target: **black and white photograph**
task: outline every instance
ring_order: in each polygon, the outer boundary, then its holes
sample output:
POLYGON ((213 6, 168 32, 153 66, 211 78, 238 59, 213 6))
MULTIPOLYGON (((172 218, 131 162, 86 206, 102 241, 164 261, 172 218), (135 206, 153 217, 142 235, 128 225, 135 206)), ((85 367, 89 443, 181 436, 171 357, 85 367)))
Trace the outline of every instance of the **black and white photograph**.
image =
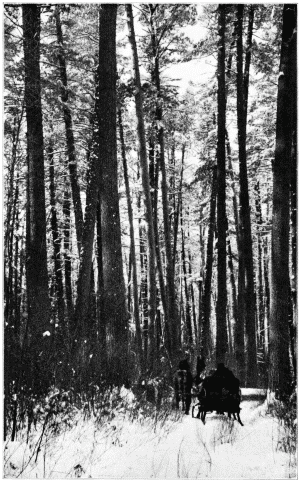
POLYGON ((115 3, 12 0, 2 3, 3 97, 2 225, 3 233, 3 478, 9 479, 186 480, 272 480, 297 479, 297 3, 115 3))

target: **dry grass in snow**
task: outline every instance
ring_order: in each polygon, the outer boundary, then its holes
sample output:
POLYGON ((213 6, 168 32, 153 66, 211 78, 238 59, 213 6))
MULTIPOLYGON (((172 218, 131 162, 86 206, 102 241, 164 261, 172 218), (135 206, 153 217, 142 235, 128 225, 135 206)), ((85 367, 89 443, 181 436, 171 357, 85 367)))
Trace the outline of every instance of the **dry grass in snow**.
POLYGON ((222 416, 209 414, 204 426, 200 420, 169 410, 162 410, 149 416, 141 409, 134 412, 130 411, 130 403, 135 404, 132 399, 126 409, 120 409, 114 418, 109 417, 100 421, 92 417, 85 419, 81 413, 77 414, 72 426, 56 434, 46 428, 42 437, 42 427, 37 427, 36 431, 29 437, 28 444, 21 436, 18 441, 5 443, 5 476, 12 478, 99 478, 175 479, 179 478, 238 479, 281 479, 296 477, 296 466, 295 455, 278 450, 283 430, 277 419, 267 414, 266 406, 256 400, 249 400, 245 390, 246 399, 242 404, 241 417, 245 427, 222 416))

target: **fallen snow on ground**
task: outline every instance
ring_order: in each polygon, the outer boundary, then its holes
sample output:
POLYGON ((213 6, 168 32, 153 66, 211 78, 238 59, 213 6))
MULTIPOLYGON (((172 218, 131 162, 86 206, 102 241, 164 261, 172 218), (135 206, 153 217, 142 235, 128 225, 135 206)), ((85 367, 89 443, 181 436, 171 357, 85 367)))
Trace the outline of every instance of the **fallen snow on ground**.
POLYGON ((36 433, 27 445, 23 440, 5 444, 5 476, 12 478, 18 477, 23 478, 102 478, 175 479, 180 478, 203 479, 283 479, 296 477, 296 463, 291 455, 278 450, 278 444, 281 428, 275 418, 267 415, 265 406, 259 401, 248 400, 248 396, 252 393, 244 391, 246 400, 241 403, 241 416, 244 426, 219 415, 208 414, 205 425, 199 420, 185 415, 178 417, 172 415, 165 419, 159 419, 156 424, 152 419, 142 418, 131 423, 126 415, 121 413, 111 421, 99 427, 90 419, 85 421, 82 416, 73 428, 55 437, 44 437, 37 457, 36 450, 41 433, 36 433))

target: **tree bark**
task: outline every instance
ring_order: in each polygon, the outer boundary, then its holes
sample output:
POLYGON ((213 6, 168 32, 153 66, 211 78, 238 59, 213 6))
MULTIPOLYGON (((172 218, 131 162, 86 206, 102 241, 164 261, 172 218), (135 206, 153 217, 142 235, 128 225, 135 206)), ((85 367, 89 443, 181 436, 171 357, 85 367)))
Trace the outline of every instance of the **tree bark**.
POLYGON ((71 253, 71 223, 70 216, 71 212, 70 189, 69 181, 70 180, 66 179, 64 184, 63 199, 63 231, 64 273, 64 280, 65 296, 67 313, 67 317, 69 324, 73 319, 74 312, 72 288, 72 265, 70 253, 71 253))
POLYGON ((183 224, 182 209, 181 210, 181 227, 182 249, 182 259, 183 275, 184 281, 185 303, 185 311, 186 315, 185 319, 186 321, 185 325, 186 339, 187 344, 191 349, 193 346, 193 339, 192 326, 191 313, 190 300, 187 282, 186 256, 185 251, 185 237, 183 228, 183 224))
POLYGON ((55 5, 55 13, 58 47, 58 56, 61 85, 61 97, 63 108, 63 113, 66 131, 66 137, 68 157, 68 164, 71 184, 72 196, 74 211, 78 250, 80 256, 81 247, 83 224, 83 217, 79 183, 78 182, 77 167, 75 149, 75 145, 73 129, 72 113, 68 104, 69 97, 66 65, 63 36, 62 32, 60 16, 60 5, 55 5))
POLYGON ((210 214, 208 235, 206 251, 206 260, 205 277, 202 310, 202 324, 201 357, 206 360, 209 355, 211 355, 210 350, 210 325, 211 303, 211 290, 212 278, 213 256, 213 246, 215 226, 216 212, 217 177, 217 166, 213 167, 210 207, 210 214))
MULTIPOLYGON (((149 254, 149 316, 150 324, 149 328, 153 334, 154 332, 156 309, 156 291, 155 254, 155 240, 153 220, 149 179, 149 174, 147 160, 147 153, 144 121, 143 104, 143 100, 140 77, 137 49, 135 36, 132 9, 132 5, 126 3, 126 9, 128 22, 129 38, 132 50, 135 87, 135 101, 137 121, 137 129, 139 145, 139 151, 142 175, 142 179, 147 227, 148 244, 149 254)), ((150 338, 149 360, 150 370, 154 362, 151 359, 151 353, 153 352, 155 340, 150 338)), ((169 345, 166 349, 170 349, 169 345)))
MULTIPOLYGON (((243 17, 244 5, 237 5, 237 106, 238 128, 239 159, 240 195, 240 216, 242 233, 241 236, 241 246, 244 266, 245 268, 245 299, 244 303, 245 311, 245 336, 246 344, 245 348, 246 358, 246 382, 247 386, 255 387, 257 383, 257 363, 256 340, 256 329, 255 322, 256 308, 254 286, 254 277, 251 226, 247 168, 246 145, 247 109, 249 75, 248 77, 252 43, 252 33, 253 21, 250 16, 249 22, 246 53, 245 76, 243 73, 243 17)), ((243 295, 239 290, 239 296, 243 295)))
POLYGON ((278 82, 276 137, 275 157, 273 167, 273 215, 271 261, 270 306, 270 350, 269 387, 277 391, 279 396, 286 394, 290 389, 289 334, 288 321, 289 297, 289 203, 293 125, 291 113, 296 106, 295 89, 296 49, 296 5, 285 4, 283 9, 282 39, 279 77, 278 82))
POLYGON ((51 212, 51 226, 53 247, 55 282, 55 287, 57 302, 57 311, 59 323, 59 329, 66 335, 64 323, 64 313, 65 309, 64 307, 63 284, 61 254, 61 237, 59 232, 58 225, 55 196, 56 198, 55 185, 54 158, 53 151, 53 141, 50 137, 48 148, 49 170, 50 187, 49 185, 51 212))
POLYGON ((100 10, 99 33, 99 101, 96 105, 99 134, 99 166, 101 166, 101 181, 100 185, 101 201, 101 223, 103 270, 103 316, 106 322, 109 377, 111 382, 119 385, 128 383, 128 313, 126 309, 126 299, 125 286, 123 274, 121 233, 119 208, 116 121, 116 26, 117 4, 102 4, 100 10))
POLYGON ((228 235, 227 239, 228 261, 228 266, 230 274, 231 293, 232 297, 232 315, 234 320, 235 326, 234 324, 235 328, 236 328, 238 317, 238 309, 237 298, 236 287, 234 270, 233 261, 232 251, 231 248, 230 238, 228 235))
POLYGON ((218 288, 218 294, 216 310, 217 324, 216 349, 216 363, 224 363, 227 350, 228 350, 228 342, 226 322, 227 292, 226 263, 226 232, 227 228, 226 217, 226 180, 225 157, 226 110, 225 70, 225 24, 226 20, 225 9, 225 5, 219 3, 218 34, 218 129, 217 158, 217 219, 218 241, 218 278, 217 282, 218 288))
POLYGON ((124 177, 126 193, 128 214, 130 233, 130 249, 132 269, 133 290, 134 310, 134 314, 136 333, 136 340, 137 352, 139 367, 141 370, 143 361, 142 340, 141 329, 140 324, 139 307, 138 288, 137 273, 136 254, 134 232, 133 217, 133 213, 130 192, 129 181, 125 148, 124 134, 123 131, 122 116, 120 108, 118 110, 118 119, 120 135, 121 149, 123 165, 124 177))
POLYGON ((262 241, 261 226, 263 222, 262 218, 260 190, 259 181, 257 181, 254 187, 256 194, 255 204, 256 208, 257 243, 258 247, 257 258, 257 302, 258 310, 257 308, 258 324, 258 334, 257 338, 258 342, 258 347, 264 360, 265 354, 265 343, 264 320, 264 314, 263 291, 263 280, 262 257, 262 241))
POLYGON ((46 376, 49 366, 49 348, 51 336, 46 336, 52 332, 50 323, 50 303, 48 291, 48 279, 46 241, 45 185, 44 180, 43 124, 41 100, 40 62, 40 5, 22 5, 23 19, 24 45, 25 83, 24 96, 25 100, 27 124, 27 150, 28 160, 27 191, 28 195, 27 204, 27 261, 26 266, 27 270, 27 290, 30 326, 32 339, 34 371, 33 381, 36 391, 44 390, 51 382, 51 378, 46 376), (39 370, 39 375, 35 372, 39 370))
POLYGON ((104 291, 103 268, 102 238, 101 215, 101 196, 99 192, 97 207, 97 259, 98 281, 98 346, 98 354, 100 362, 100 366, 102 373, 107 373, 107 341, 106 324, 106 320, 104 314, 103 299, 104 291))
POLYGON ((153 4, 149 4, 150 18, 152 55, 154 62, 154 67, 152 73, 152 78, 156 88, 157 96, 157 101, 156 105, 155 118, 157 126, 157 137, 160 150, 160 165, 162 177, 161 183, 163 218, 166 259, 166 271, 167 305, 166 322, 169 326, 171 337, 170 341, 171 345, 171 352, 172 358, 175 362, 178 350, 178 326, 178 316, 176 304, 175 288, 174 267, 171 243, 171 235, 169 213, 169 200, 167 174, 165 160, 164 129, 162 123, 163 118, 162 114, 160 77, 159 54, 159 50, 155 30, 153 16, 156 8, 153 4))

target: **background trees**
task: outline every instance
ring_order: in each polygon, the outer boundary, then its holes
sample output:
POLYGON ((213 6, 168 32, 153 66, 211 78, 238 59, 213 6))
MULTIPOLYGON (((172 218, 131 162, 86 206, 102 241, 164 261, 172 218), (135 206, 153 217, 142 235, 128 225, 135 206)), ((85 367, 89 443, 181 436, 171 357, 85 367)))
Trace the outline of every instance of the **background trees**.
POLYGON ((119 384, 136 381, 139 377, 170 376, 186 350, 194 369, 197 355, 205 356, 208 370, 221 360, 237 372, 243 383, 265 386, 269 359, 274 369, 270 385, 284 387, 284 373, 295 375, 295 185, 288 169, 282 172, 282 158, 295 171, 296 109, 290 117, 285 107, 295 105, 295 46, 292 27, 282 31, 282 14, 291 16, 295 25, 294 6, 283 10, 280 5, 214 6, 140 4, 124 6, 83 4, 54 6, 46 5, 21 7, 5 6, 5 257, 5 386, 8 411, 14 409, 13 388, 20 376, 25 346, 35 353, 35 334, 49 348, 53 364, 39 364, 50 372, 44 391, 53 384, 85 391, 102 382, 119 384), (204 79, 196 79, 184 93, 171 71, 180 61, 188 71, 191 62, 201 63, 208 57, 204 79), (285 333, 284 364, 278 354, 279 333, 285 333), (275 268, 288 245, 292 256, 285 254, 283 271, 275 268), (278 71, 285 74, 279 78, 277 121, 276 114, 278 71), (201 40, 192 38, 196 30, 203 32, 201 40), (280 61, 281 32, 285 39, 280 61), (287 227, 291 215, 291 233, 287 227))

